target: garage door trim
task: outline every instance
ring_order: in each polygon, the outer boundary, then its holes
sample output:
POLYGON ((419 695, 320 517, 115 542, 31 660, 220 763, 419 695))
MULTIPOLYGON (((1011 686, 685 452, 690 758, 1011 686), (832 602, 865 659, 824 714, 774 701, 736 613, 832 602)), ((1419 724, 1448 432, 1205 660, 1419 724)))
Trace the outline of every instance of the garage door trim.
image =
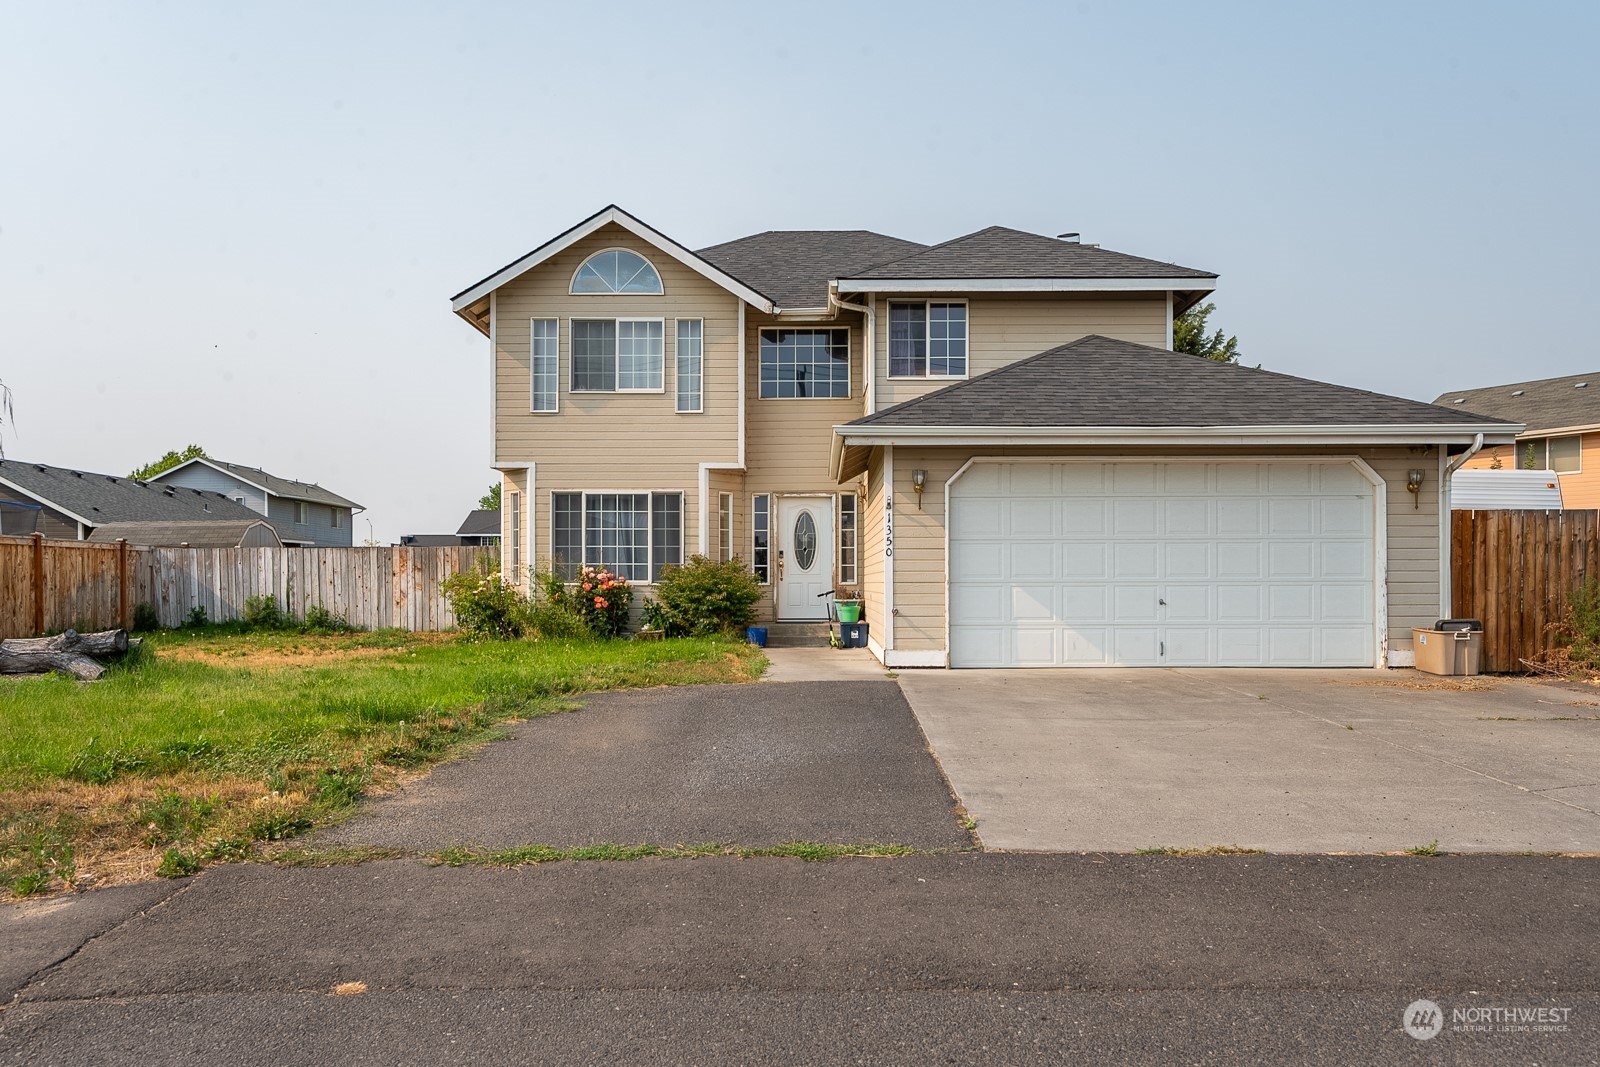
POLYGON ((1373 632, 1374 668, 1386 667, 1388 618, 1387 607, 1387 483, 1363 458, 1353 455, 1212 455, 1112 457, 1098 456, 973 456, 961 465, 944 483, 943 559, 944 571, 944 658, 947 665, 952 664, 952 571, 951 540, 952 492, 956 484, 974 467, 981 464, 1098 464, 1139 463, 1143 464, 1308 462, 1324 464, 1347 463, 1373 487, 1373 601, 1374 609, 1373 632))

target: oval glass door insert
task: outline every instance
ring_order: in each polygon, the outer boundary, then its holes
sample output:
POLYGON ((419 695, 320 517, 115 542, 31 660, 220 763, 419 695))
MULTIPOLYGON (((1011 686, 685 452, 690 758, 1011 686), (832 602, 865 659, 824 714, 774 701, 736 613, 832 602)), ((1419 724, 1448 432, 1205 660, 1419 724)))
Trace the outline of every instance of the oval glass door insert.
POLYGON ((815 560, 817 545, 817 533, 815 521, 808 510, 802 510, 796 519, 794 531, 794 540, 795 562, 802 571, 810 570, 815 560))

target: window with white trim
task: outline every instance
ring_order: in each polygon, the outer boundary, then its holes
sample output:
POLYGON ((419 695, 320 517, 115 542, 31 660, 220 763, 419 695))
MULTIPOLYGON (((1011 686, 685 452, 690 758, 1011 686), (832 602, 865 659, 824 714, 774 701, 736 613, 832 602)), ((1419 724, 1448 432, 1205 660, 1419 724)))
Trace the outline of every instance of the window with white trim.
POLYGON ((764 494, 754 495, 752 502, 752 571, 760 584, 765 585, 770 583, 769 526, 770 520, 770 496, 764 494))
POLYGON ((676 321, 675 370, 676 412, 681 413, 703 413, 703 319, 680 319, 676 321))
POLYGON ((575 579, 582 565, 605 568, 631 582, 655 582, 666 566, 683 563, 682 492, 599 492, 559 492, 552 495, 552 564, 556 573, 565 580, 575 579))
POLYGON ((849 337, 848 329, 762 329, 760 333, 759 392, 760 398, 847 398, 851 395, 849 337))
POLYGON ((505 499, 508 515, 508 532, 509 542, 507 555, 508 575, 513 582, 520 581, 521 559, 521 532, 522 520, 520 504, 520 492, 513 491, 506 494, 505 499))
POLYGON ((720 493, 719 498, 719 527, 718 558, 720 562, 729 562, 733 556, 733 493, 720 493))
POLYGON ((889 308, 889 377, 963 378, 967 376, 967 354, 968 336, 967 305, 963 302, 928 302, 924 303, 890 303, 889 308))
POLYGON ((341 509, 337 507, 330 507, 331 521, 331 527, 334 529, 340 529, 343 525, 343 517, 341 509))
POLYGON ((839 494, 839 534, 838 577, 840 586, 854 586, 857 582, 858 526, 857 520, 858 508, 858 499, 855 493, 839 494))
POLYGON ((664 387, 664 319, 572 319, 571 324, 571 389, 575 392, 662 392, 664 387))
POLYGON ((550 413, 558 411, 558 319, 533 319, 530 323, 530 333, 531 411, 535 413, 550 413))
POLYGON ((298 525, 307 525, 309 522, 309 504, 302 501, 298 501, 294 503, 294 522, 298 525))
POLYGON ((575 272, 570 288, 572 294, 607 295, 612 294, 659 295, 664 292, 658 271, 642 256, 628 249, 610 249, 593 254, 575 272))

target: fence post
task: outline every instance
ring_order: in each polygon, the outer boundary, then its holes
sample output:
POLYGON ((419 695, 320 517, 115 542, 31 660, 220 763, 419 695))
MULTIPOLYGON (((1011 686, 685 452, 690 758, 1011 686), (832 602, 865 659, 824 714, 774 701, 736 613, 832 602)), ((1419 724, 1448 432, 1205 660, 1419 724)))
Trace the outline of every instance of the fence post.
POLYGON ((125 538, 119 538, 117 542, 118 558, 118 609, 119 625, 125 630, 131 628, 131 615, 129 601, 129 564, 128 543, 125 538))
POLYGON ((45 627, 45 583, 44 560, 44 535, 37 532, 32 535, 32 572, 34 599, 33 610, 33 634, 43 635, 45 627))

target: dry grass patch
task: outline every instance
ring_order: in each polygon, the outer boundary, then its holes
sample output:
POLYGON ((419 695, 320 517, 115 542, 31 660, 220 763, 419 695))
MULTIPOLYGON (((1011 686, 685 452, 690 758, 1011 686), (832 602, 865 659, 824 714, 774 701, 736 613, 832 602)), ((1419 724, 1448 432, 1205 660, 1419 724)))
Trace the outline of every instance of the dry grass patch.
POLYGON ((1419 674, 1407 677, 1360 679, 1333 679, 1328 683, 1334 685, 1397 688, 1421 691, 1469 691, 1476 692, 1497 690, 1500 686, 1496 679, 1477 676, 1456 677, 1419 674))

